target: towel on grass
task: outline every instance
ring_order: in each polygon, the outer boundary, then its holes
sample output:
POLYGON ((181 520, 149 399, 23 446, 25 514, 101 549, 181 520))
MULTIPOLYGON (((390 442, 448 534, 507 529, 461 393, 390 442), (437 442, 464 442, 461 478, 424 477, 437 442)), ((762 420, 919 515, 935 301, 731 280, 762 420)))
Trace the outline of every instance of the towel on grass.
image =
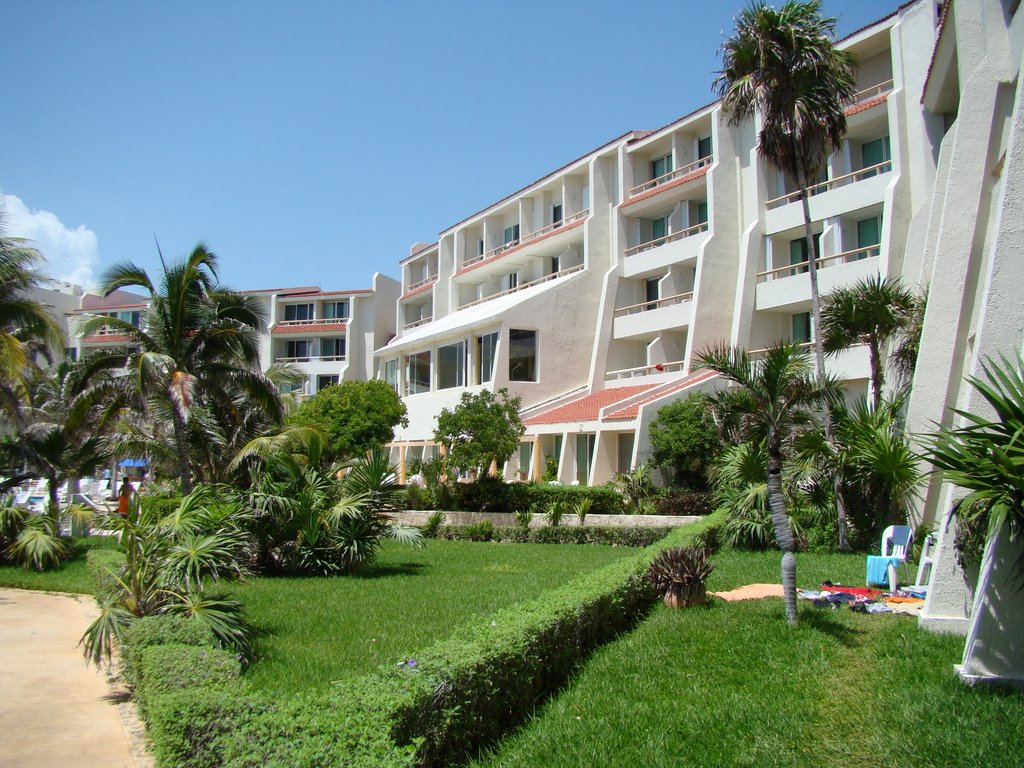
POLYGON ((866 579, 868 584, 888 584, 888 568, 890 564, 897 566, 903 561, 901 558, 877 556, 867 556, 866 579))

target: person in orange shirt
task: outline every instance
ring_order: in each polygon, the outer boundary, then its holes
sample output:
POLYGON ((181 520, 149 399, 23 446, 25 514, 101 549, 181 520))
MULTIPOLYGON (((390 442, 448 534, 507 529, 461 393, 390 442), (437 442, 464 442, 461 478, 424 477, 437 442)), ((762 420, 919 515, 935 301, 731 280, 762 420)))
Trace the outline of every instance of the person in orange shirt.
POLYGON ((123 480, 119 493, 118 502, 118 514, 122 517, 127 518, 131 496, 133 489, 127 476, 123 480))

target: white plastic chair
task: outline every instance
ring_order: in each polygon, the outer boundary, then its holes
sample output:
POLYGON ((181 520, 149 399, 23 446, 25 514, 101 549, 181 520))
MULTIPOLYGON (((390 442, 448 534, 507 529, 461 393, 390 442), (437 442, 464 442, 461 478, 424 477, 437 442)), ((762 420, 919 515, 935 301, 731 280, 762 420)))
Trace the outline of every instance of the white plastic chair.
MULTIPOLYGON (((881 546, 881 556, 899 559, 906 571, 906 562, 910 552, 914 536, 914 529, 910 526, 888 526, 883 532, 881 546)), ((890 563, 887 570, 890 590, 894 592, 898 589, 898 577, 896 564, 890 563)))

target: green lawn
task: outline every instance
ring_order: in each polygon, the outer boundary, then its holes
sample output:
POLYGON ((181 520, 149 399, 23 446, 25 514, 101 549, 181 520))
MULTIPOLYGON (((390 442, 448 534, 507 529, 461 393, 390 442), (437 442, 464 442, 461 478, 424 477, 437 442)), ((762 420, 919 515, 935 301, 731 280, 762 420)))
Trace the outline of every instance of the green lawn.
POLYGON ((500 544, 431 540, 423 551, 388 542, 379 561, 365 576, 354 578, 254 578, 232 590, 246 605, 247 615, 261 632, 256 644, 258 659, 245 674, 252 687, 271 692, 294 692, 373 670, 383 663, 396 663, 438 640, 449 637, 470 619, 536 596, 577 576, 624 556, 635 556, 636 550, 587 545, 500 544))
POLYGON ((76 540, 76 547, 72 557, 57 570, 38 572, 15 565, 7 566, 0 566, 0 586, 7 587, 88 594, 95 593, 95 585, 86 568, 85 552, 87 548, 116 548, 116 541, 111 537, 91 536, 84 540, 76 540))
MULTIPOLYGON (((780 598, 729 604, 718 600, 707 608, 675 611, 660 606, 638 629, 598 651, 568 687, 545 705, 525 728, 476 763, 474 767, 675 766, 974 766, 992 768, 1024 765, 1024 695, 967 689, 954 678, 952 667, 960 658, 964 639, 919 631, 916 618, 892 615, 873 616, 801 605, 801 627, 790 631, 783 619, 780 598)), ((750 582, 777 580, 778 554, 729 553, 715 557, 720 566, 709 585, 719 590, 750 582)), ((808 587, 827 579, 858 583, 863 577, 863 557, 798 555, 798 584, 808 587)))

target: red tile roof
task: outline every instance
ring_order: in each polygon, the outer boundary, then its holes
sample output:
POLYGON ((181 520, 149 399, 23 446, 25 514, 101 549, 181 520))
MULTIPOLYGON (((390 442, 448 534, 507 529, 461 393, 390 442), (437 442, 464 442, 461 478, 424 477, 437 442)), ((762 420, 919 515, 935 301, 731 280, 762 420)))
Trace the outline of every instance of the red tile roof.
POLYGON ((690 375, 671 388, 661 391, 650 397, 636 402, 618 410, 609 413, 602 419, 606 421, 615 420, 631 420, 637 418, 641 406, 655 401, 718 375, 713 371, 704 369, 690 375))
POLYGON ((574 423, 597 420, 602 409, 621 401, 637 395, 655 386, 654 384, 625 386, 607 389, 587 395, 549 411, 528 419, 524 422, 526 426, 561 423, 574 423))
POLYGON ((587 221, 590 217, 588 216, 577 221, 565 225, 559 228, 540 236, 506 249, 495 255, 473 264, 468 267, 456 271, 455 275, 461 275, 488 264, 493 263, 498 260, 527 246, 540 242, 548 238, 565 232, 580 226, 587 221))
POLYGON ((660 193, 688 182, 696 179, 706 174, 709 170, 709 166, 705 166, 691 173, 638 194, 620 205, 620 209, 649 198, 660 193))
POLYGON ((888 92, 860 103, 856 104, 845 110, 845 115, 848 117, 867 110, 877 105, 885 102, 889 94, 888 92))
POLYGON ((418 287, 403 294, 399 299, 405 299, 425 291, 428 289, 433 287, 437 282, 437 280, 434 280, 418 287))
POLYGON ((278 325, 273 328, 272 335, 332 332, 344 332, 347 326, 347 323, 305 323, 307 324, 283 325, 278 325))

